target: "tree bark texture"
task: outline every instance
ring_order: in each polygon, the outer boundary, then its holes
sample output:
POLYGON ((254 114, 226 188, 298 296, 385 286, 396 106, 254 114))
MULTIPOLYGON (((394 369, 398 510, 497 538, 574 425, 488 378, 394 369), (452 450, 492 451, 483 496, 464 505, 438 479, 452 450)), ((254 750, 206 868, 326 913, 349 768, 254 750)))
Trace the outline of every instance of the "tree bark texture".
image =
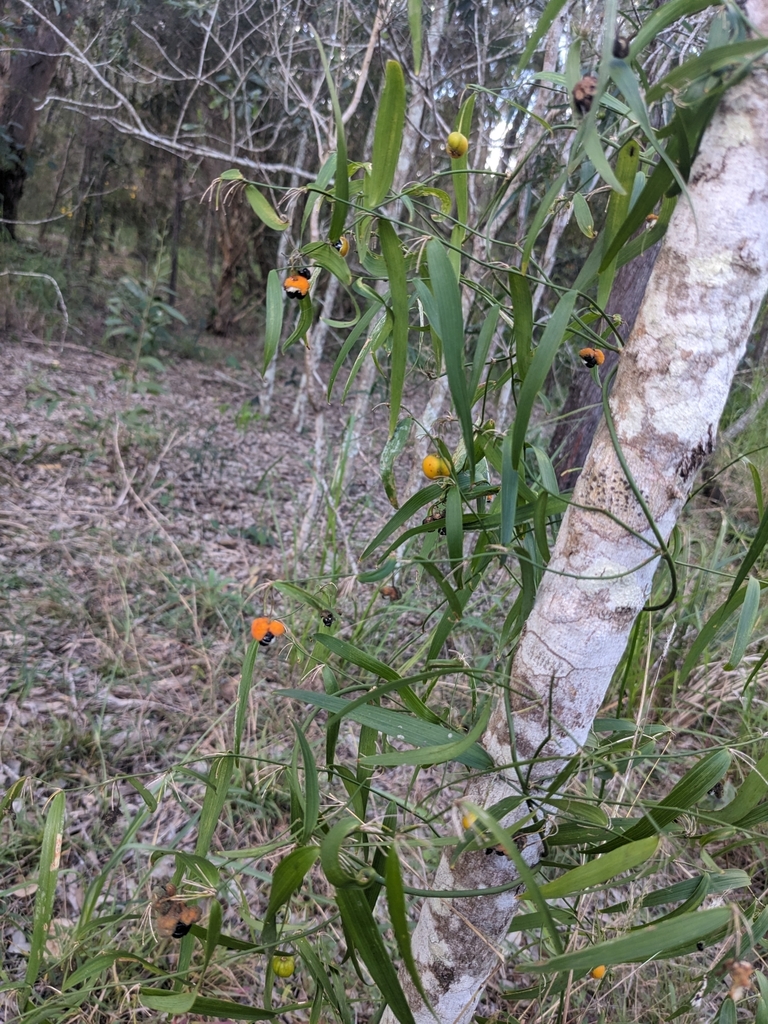
MULTIPOLYGON (((668 539, 700 466, 714 446, 718 422, 768 281, 768 74, 763 69, 728 91, 706 133, 688 184, 696 220, 685 197, 677 205, 626 349, 621 354, 609 405, 619 444, 635 483, 662 537, 668 539)), ((545 784, 584 743, 624 650, 633 623, 648 600, 658 559, 658 543, 615 451, 608 427, 603 421, 593 442, 513 662, 509 715, 501 702, 493 714, 484 742, 498 766, 527 761, 531 788, 545 784)), ((499 945, 511 925, 517 901, 510 891, 500 896, 425 901, 412 940, 420 977, 439 1021, 460 1024, 470 1021, 484 985, 500 960, 499 945)), ((462 857, 453 869, 444 856, 434 883, 437 889, 490 887, 516 877, 511 860, 479 853, 462 857)), ((467 796, 486 807, 516 791, 516 773, 509 769, 471 783, 467 796)), ((419 1024, 430 1024, 434 1019, 405 973, 400 977, 419 1024)), ((533 844, 522 853, 527 860, 536 860, 533 844)))
MULTIPOLYGON (((53 82, 63 45, 61 39, 44 23, 37 21, 32 38, 25 33, 29 26, 25 24, 19 25, 18 32, 25 49, 16 51, 0 63, 0 216, 5 222, 3 226, 14 239, 16 234, 14 221, 18 220, 18 210, 28 172, 30 150, 36 135, 40 114, 39 108, 53 82)), ((64 33, 70 31, 78 5, 70 2, 55 20, 64 33)))

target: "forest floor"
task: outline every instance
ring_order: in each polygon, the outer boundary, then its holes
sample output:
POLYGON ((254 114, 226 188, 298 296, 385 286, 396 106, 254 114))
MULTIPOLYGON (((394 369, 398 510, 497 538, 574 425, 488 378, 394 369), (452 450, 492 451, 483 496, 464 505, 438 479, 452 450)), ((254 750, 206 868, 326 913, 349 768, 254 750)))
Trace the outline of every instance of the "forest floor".
MULTIPOLYGON (((0 686, 9 696, 0 733, 3 750, 0 788, 12 782, 14 773, 33 769, 17 763, 14 734, 40 715, 75 719, 94 702, 102 708, 104 732, 130 712, 133 730, 141 732, 148 703, 172 723, 175 708, 203 710, 211 700, 230 697, 252 616, 279 612, 280 598, 268 585, 297 572, 299 561, 311 571, 321 565, 312 541, 299 558, 294 551, 295 533, 308 505, 312 485, 314 431, 296 432, 293 410, 300 377, 300 353, 280 364, 270 419, 258 415, 259 376, 253 369, 225 367, 188 360, 166 363, 164 372, 132 385, 124 360, 73 345, 46 345, 29 336, 23 341, 0 340, 3 371, 0 381, 0 686)), ((325 425, 331 460, 344 428, 345 410, 330 405, 325 425)), ((359 502, 370 474, 363 470, 348 497, 359 502)))

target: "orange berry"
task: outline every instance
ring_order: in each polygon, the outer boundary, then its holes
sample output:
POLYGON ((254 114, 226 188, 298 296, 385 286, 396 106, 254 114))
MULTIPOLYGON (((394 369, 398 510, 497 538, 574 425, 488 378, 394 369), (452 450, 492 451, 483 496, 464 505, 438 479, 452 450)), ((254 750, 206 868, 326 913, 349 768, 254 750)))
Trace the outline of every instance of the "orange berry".
POLYGON ((425 476, 432 480, 442 477, 450 476, 450 467, 445 460, 434 454, 430 454, 425 457, 422 463, 422 470, 425 476))
POLYGON ((590 970, 590 976, 597 980, 601 980, 605 976, 606 972, 606 967, 603 965, 599 965, 590 970))

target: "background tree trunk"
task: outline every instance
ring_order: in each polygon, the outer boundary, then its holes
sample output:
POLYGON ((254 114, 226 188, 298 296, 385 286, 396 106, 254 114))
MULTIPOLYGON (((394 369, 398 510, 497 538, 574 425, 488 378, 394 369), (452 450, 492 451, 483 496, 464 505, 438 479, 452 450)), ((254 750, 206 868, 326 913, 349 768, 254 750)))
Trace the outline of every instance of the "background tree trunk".
MULTIPOLYGON (((632 487, 619 460, 606 422, 598 430, 513 661, 509 716, 503 701, 497 706, 483 741, 497 765, 527 762, 532 792, 552 778, 586 740, 636 619, 650 596, 660 546, 650 521, 663 539, 669 536, 701 465, 714 446, 718 421, 768 285, 768 71, 759 70, 726 94, 704 137, 688 184, 697 222, 686 199, 679 201, 655 266, 634 329, 620 360, 610 405, 618 442, 636 487, 632 487)), ((470 1021, 483 988, 502 958, 499 948, 515 915, 517 898, 511 892, 457 901, 429 899, 422 908, 412 942, 420 977, 439 1021, 461 1024, 470 1021)), ((441 860, 434 884, 437 889, 478 888, 515 880, 513 862, 479 853, 462 856, 453 868, 447 855, 441 860)), ((486 807, 519 790, 515 771, 486 776, 470 784, 467 797, 486 807)), ((404 971, 400 979, 419 1024, 435 1020, 404 971)), ((531 838, 522 855, 530 862, 537 860, 537 842, 531 838)))
MULTIPOLYGON (((576 373, 572 378, 565 404, 550 444, 550 451, 561 490, 572 490, 577 476, 584 464, 602 415, 601 392, 590 373, 576 373)), ((607 312, 621 315, 623 323, 618 330, 625 343, 632 330, 661 244, 660 241, 619 269, 612 290, 607 312)), ((608 350, 601 374, 603 379, 616 364, 619 354, 608 350)))
MULTIPOLYGON (((32 40, 25 32, 29 27, 25 21, 18 28, 19 33, 24 32, 24 45, 29 49, 16 51, 0 65, 0 214, 11 237, 16 238, 15 222, 18 218, 18 210, 29 169, 30 150, 35 138, 40 116, 39 107, 53 81, 63 47, 62 40, 45 24, 36 22, 32 40)), ((51 16, 64 33, 70 30, 80 4, 69 2, 59 16, 55 16, 52 4, 51 16)))

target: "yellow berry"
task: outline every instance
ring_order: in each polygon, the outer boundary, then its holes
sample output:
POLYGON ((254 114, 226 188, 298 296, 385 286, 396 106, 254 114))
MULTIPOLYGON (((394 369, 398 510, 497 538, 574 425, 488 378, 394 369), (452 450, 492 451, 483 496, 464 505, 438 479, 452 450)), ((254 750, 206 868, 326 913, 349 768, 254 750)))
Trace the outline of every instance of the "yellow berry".
POLYGON ((597 980, 601 980, 605 976, 606 972, 606 968, 604 965, 600 965, 593 968, 590 972, 591 977, 597 980))
POLYGON ((425 476, 430 479, 435 479, 450 475, 450 468, 445 460, 434 454, 430 454, 425 457, 422 463, 422 469, 425 476))
POLYGON ((295 970, 295 957, 291 955, 281 954, 277 954, 272 957, 272 970, 277 977, 283 978, 287 978, 293 975, 295 970))
POLYGON ((469 144, 467 138, 461 132, 455 131, 449 134, 446 143, 446 150, 449 156, 454 159, 460 158, 467 153, 469 144))

